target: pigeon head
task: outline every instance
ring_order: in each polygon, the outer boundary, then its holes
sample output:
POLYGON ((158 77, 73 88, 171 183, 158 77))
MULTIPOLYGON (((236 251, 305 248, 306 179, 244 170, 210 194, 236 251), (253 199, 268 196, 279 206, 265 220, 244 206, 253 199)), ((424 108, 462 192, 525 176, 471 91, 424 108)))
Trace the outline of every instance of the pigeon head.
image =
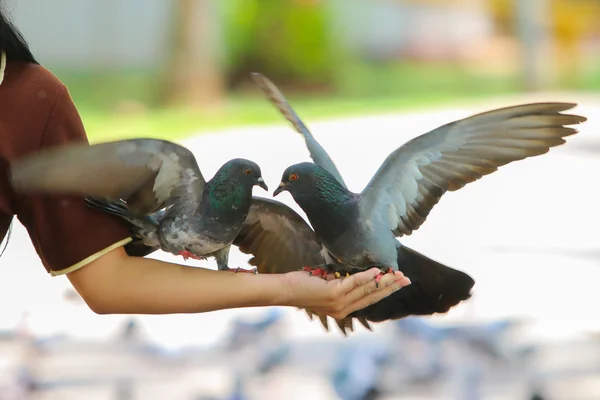
POLYGON ((261 169, 256 163, 246 159, 237 158, 229 161, 220 168, 215 175, 216 178, 221 181, 225 181, 239 185, 245 186, 250 188, 256 185, 268 192, 268 188, 262 176, 261 169))
POLYGON ((295 193, 307 192, 311 192, 314 185, 315 177, 319 168, 315 163, 305 162, 290 166, 284 171, 279 186, 273 193, 273 198, 284 191, 288 191, 294 196, 295 193))
POLYGON ((297 201, 304 196, 318 195, 320 197, 331 197, 331 200, 341 200, 349 193, 336 179, 336 178, 323 168, 311 162, 303 162, 289 167, 284 171, 279 186, 273 193, 273 197, 284 191, 288 191, 294 198, 297 201))

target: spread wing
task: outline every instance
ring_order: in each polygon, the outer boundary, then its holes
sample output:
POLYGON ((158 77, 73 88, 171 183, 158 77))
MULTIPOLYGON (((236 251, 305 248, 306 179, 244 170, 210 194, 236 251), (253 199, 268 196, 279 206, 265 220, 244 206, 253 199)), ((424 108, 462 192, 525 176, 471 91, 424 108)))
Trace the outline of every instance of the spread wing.
POLYGON ((346 185, 333 161, 325 150, 318 142, 300 118, 289 104, 285 97, 272 81, 265 76, 259 73, 251 73, 251 76, 268 98, 277 108, 288 121, 292 123, 297 132, 301 134, 304 138, 311 157, 315 163, 325 169, 331 174, 346 188, 346 185))
POLYGON ((305 220, 291 208, 280 202, 264 198, 254 197, 246 220, 233 244, 239 247, 240 251, 247 254, 252 254, 253 258, 249 260, 249 264, 256 266, 259 273, 284 273, 298 270, 305 266, 312 266, 326 263, 321 253, 321 245, 318 240, 315 233, 305 220))
POLYGON ((147 214, 169 206, 179 197, 185 197, 188 201, 200 202, 205 180, 191 151, 184 147, 168 141, 155 139, 131 139, 90 145, 83 143, 55 147, 28 155, 11 163, 11 181, 15 190, 25 192, 43 192, 51 194, 69 194, 98 197, 113 200, 124 199, 131 211, 147 214))
MULTIPOLYGON (((259 273, 285 273, 299 270, 304 266, 316 266, 326 262, 321 253, 322 247, 312 229, 299 214, 283 203, 265 198, 254 197, 249 213, 241 230, 233 243, 244 253, 255 256, 249 260, 249 264, 256 266, 259 273)), ((346 336, 346 330, 353 331, 352 317, 335 321, 346 336)), ((305 310, 311 319, 316 315, 325 329, 329 331, 327 315, 305 310)), ((367 321, 362 315, 355 318, 368 329, 371 329, 367 321)))
POLYGON ((396 236, 409 235, 423 224, 431 210, 446 191, 455 191, 511 162, 546 153, 550 148, 565 143, 564 137, 577 133, 576 129, 563 126, 585 122, 586 117, 559 113, 572 108, 577 104, 563 103, 536 103, 503 108, 479 114, 447 124, 411 140, 390 154, 362 192, 361 208, 366 215, 382 217, 396 236))

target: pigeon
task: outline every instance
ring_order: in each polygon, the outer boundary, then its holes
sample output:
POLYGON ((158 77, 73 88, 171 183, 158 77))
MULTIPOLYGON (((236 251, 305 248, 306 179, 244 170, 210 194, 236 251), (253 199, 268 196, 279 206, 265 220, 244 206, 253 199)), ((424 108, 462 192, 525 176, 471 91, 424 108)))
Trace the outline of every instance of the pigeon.
MULTIPOLYGON (((268 191, 259 166, 250 160, 238 158, 227 161, 207 183, 191 150, 167 140, 139 138, 94 144, 79 143, 38 152, 15 161, 11 165, 12 186, 18 191, 84 195, 88 206, 119 217, 129 226, 133 241, 126 246, 127 254, 142 257, 159 249, 177 255, 197 259, 216 258, 218 270, 229 270, 228 261, 231 245, 247 216, 252 200, 252 187, 258 186, 268 191)), ((236 272, 257 272, 238 268, 236 272)))
MULTIPOLYGON (((446 312, 461 302, 470 298, 474 280, 467 274, 439 263, 400 243, 398 237, 410 235, 424 223, 431 210, 447 191, 455 191, 511 162, 547 153, 550 148, 566 143, 564 137, 578 133, 575 128, 563 126, 584 123, 586 117, 560 113, 577 105, 573 103, 534 103, 496 109, 446 124, 412 139, 392 152, 385 160, 361 193, 354 193, 349 190, 328 154, 317 142, 276 86, 262 74, 255 73, 251 76, 269 99, 304 138, 314 163, 306 162, 290 166, 283 172, 281 181, 273 196, 287 190, 306 215, 314 231, 308 225, 297 229, 306 239, 310 236, 321 249, 325 264, 305 265, 304 269, 323 275, 333 272, 338 277, 378 266, 383 273, 399 270, 413 283, 377 303, 354 313, 338 323, 339 329, 352 328, 352 318, 357 318, 368 328, 364 321, 378 322, 414 315, 427 315, 446 312)), ((264 256, 258 269, 273 269, 272 260, 264 256)))
POLYGON ((358 400, 377 399, 383 397, 382 389, 382 378, 384 375, 384 368, 389 362, 392 356, 390 353, 388 344, 381 341, 376 341, 372 342, 359 342, 349 343, 340 350, 337 356, 329 376, 330 383, 341 400, 358 400))
POLYGON ((501 360, 508 361, 510 356, 504 350, 501 342, 510 331, 520 326, 522 321, 514 319, 506 319, 470 324, 459 323, 459 324, 439 326, 428 321, 420 317, 409 317, 394 321, 395 328, 408 335, 419 338, 435 346, 446 340, 453 340, 465 343, 469 349, 496 360, 501 360))

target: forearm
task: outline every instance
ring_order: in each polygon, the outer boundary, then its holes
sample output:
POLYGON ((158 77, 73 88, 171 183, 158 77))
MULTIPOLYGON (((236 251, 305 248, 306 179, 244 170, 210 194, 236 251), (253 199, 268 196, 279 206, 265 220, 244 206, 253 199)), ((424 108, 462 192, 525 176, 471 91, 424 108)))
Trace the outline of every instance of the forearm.
POLYGON ((275 275, 255 275, 212 270, 169 263, 146 258, 128 257, 120 248, 101 258, 109 257, 100 263, 95 262, 79 270, 69 274, 69 278, 89 306, 97 313, 141 314, 197 313, 223 309, 258 306, 284 305, 286 301, 286 287, 280 277, 275 275))

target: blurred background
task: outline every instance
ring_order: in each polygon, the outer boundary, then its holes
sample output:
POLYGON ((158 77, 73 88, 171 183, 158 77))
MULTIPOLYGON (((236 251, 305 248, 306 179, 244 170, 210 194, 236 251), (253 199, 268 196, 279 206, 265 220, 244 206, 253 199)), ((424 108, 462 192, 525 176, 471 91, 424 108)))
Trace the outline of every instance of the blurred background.
MULTIPOLYGON (((237 156, 258 161, 270 188, 278 183, 283 170, 291 163, 310 160, 303 142, 253 84, 248 73, 261 71, 277 84, 337 164, 351 190, 360 191, 390 151, 411 138, 443 124, 484 110, 531 101, 573 101, 580 105, 573 111, 589 118, 568 144, 540 157, 517 162, 457 192, 447 194, 430 215, 426 224, 403 242, 437 260, 469 273, 476 281, 473 298, 444 315, 377 324, 371 333, 360 326, 345 339, 334 325, 329 333, 297 309, 265 308, 223 311, 198 315, 146 316, 94 315, 63 278, 46 275, 23 227, 16 225, 0 264, 0 399, 206 400, 295 399, 333 400, 400 399, 600 399, 600 325, 596 305, 600 303, 600 247, 594 221, 599 221, 597 173, 600 168, 600 118, 600 0, 171 0, 4 0, 4 5, 39 60, 68 86, 92 142, 131 137, 157 137, 178 141, 194 151, 204 175, 210 178, 223 162, 237 156)), ((234 250, 230 262, 243 267, 248 257, 234 250)), ((157 253, 154 257, 183 264, 182 258, 157 253)), ((304 215, 287 193, 280 199, 304 215)), ((213 262, 185 262, 214 269, 213 262)))

